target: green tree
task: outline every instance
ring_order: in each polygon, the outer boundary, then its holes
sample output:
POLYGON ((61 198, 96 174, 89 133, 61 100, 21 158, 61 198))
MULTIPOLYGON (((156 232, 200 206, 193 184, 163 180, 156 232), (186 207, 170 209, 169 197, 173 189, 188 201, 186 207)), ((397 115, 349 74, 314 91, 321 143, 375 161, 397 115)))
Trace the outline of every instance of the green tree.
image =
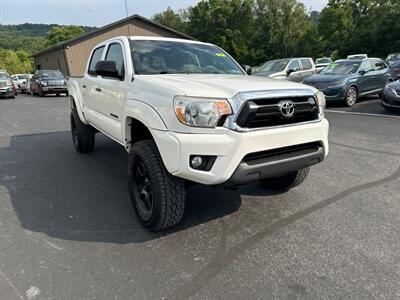
POLYGON ((254 19, 252 14, 253 4, 253 0, 202 0, 194 7, 189 9, 188 16, 189 20, 187 30, 190 35, 200 40, 213 43, 225 49, 241 63, 247 63, 254 60, 254 51, 249 43, 250 38, 252 34, 253 24, 254 19))
POLYGON ((65 41, 72 39, 84 34, 85 32, 83 28, 79 26, 71 25, 67 25, 69 26, 54 27, 49 31, 47 36, 48 42, 49 45, 53 45, 65 41))
POLYGON ((186 30, 185 14, 186 12, 182 10, 178 12, 173 11, 169 6, 164 12, 158 13, 154 15, 153 14, 152 20, 158 23, 176 30, 181 32, 185 32, 186 30))
POLYGON ((346 56, 352 47, 351 42, 351 38, 354 37, 354 32, 355 28, 352 10, 352 1, 347 1, 330 0, 327 6, 323 9, 319 20, 318 29, 325 47, 324 52, 329 55, 329 54, 336 53, 340 56, 346 56))
POLYGON ((0 69, 6 69, 10 74, 23 73, 31 73, 33 70, 33 63, 29 56, 29 54, 24 51, 20 50, 15 52, 16 51, 5 49, 0 49, 0 69))

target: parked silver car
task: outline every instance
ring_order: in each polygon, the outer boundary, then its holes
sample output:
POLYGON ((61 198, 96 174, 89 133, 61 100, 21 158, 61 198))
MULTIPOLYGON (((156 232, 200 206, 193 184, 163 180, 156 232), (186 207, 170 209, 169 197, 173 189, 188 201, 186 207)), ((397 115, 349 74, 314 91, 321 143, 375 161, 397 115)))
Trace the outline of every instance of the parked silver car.
POLYGON ((321 58, 317 58, 315 63, 316 65, 317 73, 318 73, 324 68, 333 62, 331 57, 323 57, 321 58))
POLYGON ((10 76, 6 71, 2 70, 0 70, 0 97, 9 98, 15 98, 15 91, 12 80, 11 80, 10 76))
POLYGON ((258 72, 253 74, 253 75, 257 76, 274 78, 279 79, 284 79, 296 82, 302 82, 306 78, 311 76, 317 73, 315 64, 312 58, 287 58, 274 60, 269 61, 262 65, 258 72))

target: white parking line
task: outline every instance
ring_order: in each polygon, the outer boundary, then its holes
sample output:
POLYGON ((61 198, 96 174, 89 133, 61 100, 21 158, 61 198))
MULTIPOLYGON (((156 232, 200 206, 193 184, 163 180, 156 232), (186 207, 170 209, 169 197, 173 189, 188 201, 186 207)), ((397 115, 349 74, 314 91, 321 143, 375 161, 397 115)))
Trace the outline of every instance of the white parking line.
POLYGON ((330 110, 326 110, 326 112, 336 113, 345 114, 361 115, 364 116, 382 117, 389 118, 399 118, 400 120, 400 114, 399 116, 393 115, 376 114, 372 113, 368 113, 352 112, 346 111, 330 110))

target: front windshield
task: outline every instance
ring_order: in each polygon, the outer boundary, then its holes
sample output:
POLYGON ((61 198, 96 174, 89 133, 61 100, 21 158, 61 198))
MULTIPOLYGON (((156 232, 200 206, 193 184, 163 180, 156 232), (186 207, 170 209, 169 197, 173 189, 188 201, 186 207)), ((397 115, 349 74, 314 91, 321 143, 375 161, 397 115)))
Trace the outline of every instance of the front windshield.
POLYGON ((316 64, 331 63, 332 61, 331 59, 327 58, 321 58, 316 60, 316 64))
POLYGON ((280 60, 275 60, 266 62, 264 65, 262 65, 259 71, 260 72, 279 72, 284 70, 289 61, 288 59, 282 59, 280 60))
POLYGON ((242 70, 228 55, 216 46, 202 44, 153 40, 155 41, 141 40, 131 41, 132 57, 135 73, 144 75, 163 74, 176 74, 180 73, 189 74, 224 74, 245 75, 242 70))
POLYGON ((338 62, 332 63, 324 68, 320 73, 322 75, 345 75, 352 74, 357 72, 359 68, 361 63, 359 62, 346 61, 342 62, 338 62))
POLYGON ((58 71, 50 70, 46 71, 40 71, 38 75, 40 76, 38 77, 51 78, 62 78, 64 77, 62 73, 58 71))
POLYGON ((17 76, 18 80, 27 80, 28 79, 28 75, 19 75, 17 76))
POLYGON ((7 73, 5 73, 1 72, 0 75, 0 79, 8 79, 9 78, 9 74, 7 73))
POLYGON ((395 53, 397 54, 392 54, 388 55, 387 60, 399 60, 400 58, 400 53, 395 53))

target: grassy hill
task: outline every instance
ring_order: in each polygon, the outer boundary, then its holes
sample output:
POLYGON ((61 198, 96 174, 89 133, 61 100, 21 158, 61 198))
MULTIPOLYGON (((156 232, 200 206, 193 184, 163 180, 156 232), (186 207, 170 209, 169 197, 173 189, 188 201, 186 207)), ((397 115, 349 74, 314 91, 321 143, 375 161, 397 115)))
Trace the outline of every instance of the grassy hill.
MULTIPOLYGON (((37 52, 47 47, 47 42, 46 38, 47 34, 51 29, 52 27, 61 26, 56 24, 36 24, 24 23, 26 24, 12 25, 4 25, 0 24, 0 48, 14 50, 23 50, 30 54, 37 52)), ((86 33, 97 28, 95 27, 82 27, 86 33)))

